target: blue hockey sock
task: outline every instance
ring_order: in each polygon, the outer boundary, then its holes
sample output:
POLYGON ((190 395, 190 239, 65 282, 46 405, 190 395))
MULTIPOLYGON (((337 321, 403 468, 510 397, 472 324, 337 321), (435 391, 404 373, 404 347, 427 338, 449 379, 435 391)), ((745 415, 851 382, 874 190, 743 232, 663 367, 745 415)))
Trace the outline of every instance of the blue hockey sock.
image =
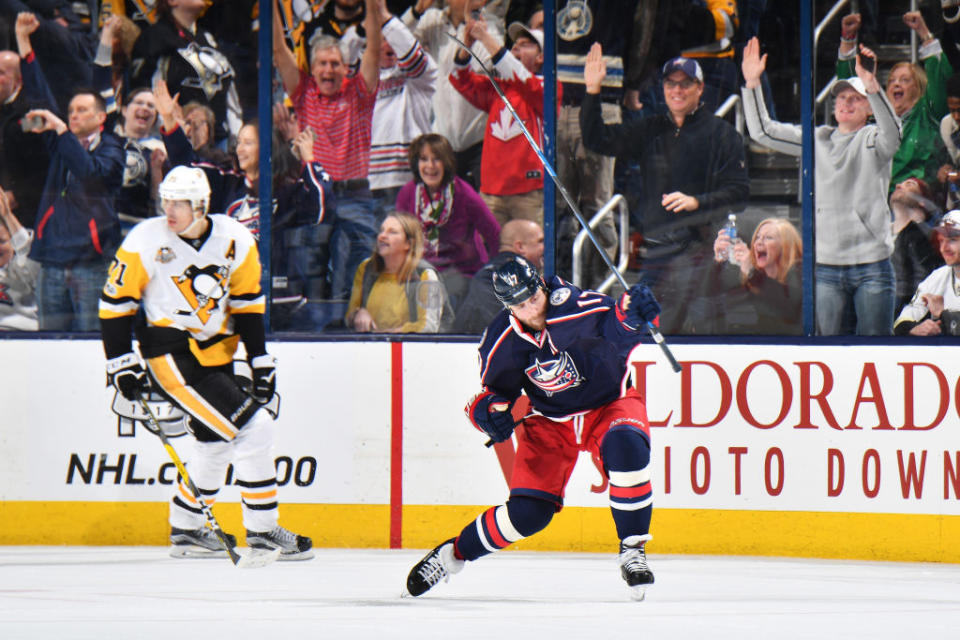
POLYGON ((601 446, 604 467, 607 472, 610 486, 609 493, 611 511, 619 538, 623 540, 629 536, 646 536, 649 530, 652 513, 652 493, 649 468, 650 452, 649 442, 643 432, 629 425, 620 425, 611 429, 605 434, 601 446))
POLYGON ((465 527, 455 541, 456 556, 466 560, 473 560, 503 548, 545 528, 556 510, 556 506, 550 502, 524 496, 516 496, 509 499, 506 505, 492 507, 479 515, 477 519, 465 527))

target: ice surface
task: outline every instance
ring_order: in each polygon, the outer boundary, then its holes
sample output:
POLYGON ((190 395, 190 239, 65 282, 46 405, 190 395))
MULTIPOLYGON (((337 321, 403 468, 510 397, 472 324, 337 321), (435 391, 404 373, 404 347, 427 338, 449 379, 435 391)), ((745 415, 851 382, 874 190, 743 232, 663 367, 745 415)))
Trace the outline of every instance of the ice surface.
POLYGON ((176 639, 209 637, 267 640, 386 638, 524 638, 737 639, 956 638, 960 632, 960 571, 959 565, 694 556, 649 556, 656 579, 644 602, 631 602, 613 554, 504 552, 467 565, 463 571, 418 599, 399 597, 408 571, 426 551, 320 549, 313 561, 276 563, 263 569, 237 569, 227 559, 174 560, 160 547, 0 547, 0 636, 3 640, 38 639, 176 639))

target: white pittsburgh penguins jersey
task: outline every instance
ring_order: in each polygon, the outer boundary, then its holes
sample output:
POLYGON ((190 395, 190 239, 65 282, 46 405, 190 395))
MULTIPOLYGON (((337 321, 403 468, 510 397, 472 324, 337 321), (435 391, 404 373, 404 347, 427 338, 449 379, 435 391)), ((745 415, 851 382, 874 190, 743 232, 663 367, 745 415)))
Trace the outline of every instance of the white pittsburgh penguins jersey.
POLYGON ((134 315, 142 303, 148 325, 186 330, 197 343, 233 334, 232 313, 264 313, 265 301, 260 286, 261 268, 255 240, 242 224, 224 215, 209 215, 212 230, 199 250, 170 230, 165 217, 150 218, 138 224, 130 231, 120 247, 110 268, 99 306, 100 319, 108 319, 134 315))
POLYGON ((910 303, 904 306, 894 324, 894 327, 904 321, 918 323, 925 319, 929 313, 926 302, 921 298, 925 294, 931 294, 943 297, 943 310, 948 311, 960 311, 960 282, 957 278, 953 266, 945 265, 933 271, 919 284, 916 292, 910 303))

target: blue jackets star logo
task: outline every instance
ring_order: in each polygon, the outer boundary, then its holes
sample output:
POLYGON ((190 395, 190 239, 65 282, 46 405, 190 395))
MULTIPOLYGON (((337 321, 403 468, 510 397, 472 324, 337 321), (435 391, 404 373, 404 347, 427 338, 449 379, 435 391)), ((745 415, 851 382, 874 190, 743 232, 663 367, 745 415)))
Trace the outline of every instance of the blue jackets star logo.
POLYGON ((539 388, 549 395, 578 386, 583 380, 579 373, 573 360, 567 352, 560 352, 556 358, 541 362, 538 358, 534 359, 534 364, 526 368, 525 372, 529 379, 539 388))

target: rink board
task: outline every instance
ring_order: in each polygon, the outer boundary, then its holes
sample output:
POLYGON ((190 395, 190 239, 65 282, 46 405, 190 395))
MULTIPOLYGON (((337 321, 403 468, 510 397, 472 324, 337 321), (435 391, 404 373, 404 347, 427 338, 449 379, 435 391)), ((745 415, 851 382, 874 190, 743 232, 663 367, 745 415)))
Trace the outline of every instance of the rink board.
MULTIPOLYGON (((713 345, 673 345, 685 371, 673 374, 654 346, 640 346, 632 357, 639 388, 646 394, 652 435, 655 502, 651 548, 661 553, 711 553, 960 562, 960 552, 948 543, 960 534, 960 366, 953 347, 713 345)), ((284 525, 311 534, 320 547, 427 547, 459 530, 487 506, 506 498, 502 446, 499 456, 465 420, 462 406, 477 390, 476 346, 462 343, 281 342, 269 347, 279 358, 278 381, 283 404, 275 448, 284 525)), ((120 436, 104 386, 102 350, 96 341, 2 340, 3 427, 0 431, 0 544, 164 544, 166 505, 176 473, 156 438, 143 430, 120 436)), ((606 551, 615 543, 603 479, 588 456, 583 455, 568 486, 564 509, 546 531, 516 546, 530 550, 606 551)), ((236 486, 226 486, 215 509, 227 529, 242 532, 236 486)), ((181 456, 189 461, 190 438, 172 440, 181 456)))

